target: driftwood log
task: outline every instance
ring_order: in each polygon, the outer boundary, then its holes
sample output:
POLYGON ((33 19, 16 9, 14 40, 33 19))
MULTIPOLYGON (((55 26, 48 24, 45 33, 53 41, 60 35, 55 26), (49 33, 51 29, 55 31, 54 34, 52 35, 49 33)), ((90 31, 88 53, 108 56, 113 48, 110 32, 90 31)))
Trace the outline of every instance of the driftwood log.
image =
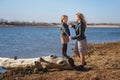
POLYGON ((26 67, 36 68, 40 70, 41 69, 46 69, 44 68, 49 69, 72 69, 74 65, 74 62, 71 58, 69 59, 64 58, 55 56, 56 55, 52 55, 48 56, 35 58, 24 59, 10 58, 6 58, 0 57, 0 66, 1 66, 6 69, 22 68, 28 68, 26 67), (71 64, 72 62, 72 66, 71 64))

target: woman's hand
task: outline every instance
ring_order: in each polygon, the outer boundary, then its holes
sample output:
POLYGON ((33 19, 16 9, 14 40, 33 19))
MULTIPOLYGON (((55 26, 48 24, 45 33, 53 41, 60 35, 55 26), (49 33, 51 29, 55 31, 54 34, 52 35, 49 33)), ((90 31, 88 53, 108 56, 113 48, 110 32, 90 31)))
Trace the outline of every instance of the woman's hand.
POLYGON ((72 38, 73 37, 69 36, 69 40, 72 40, 72 38))

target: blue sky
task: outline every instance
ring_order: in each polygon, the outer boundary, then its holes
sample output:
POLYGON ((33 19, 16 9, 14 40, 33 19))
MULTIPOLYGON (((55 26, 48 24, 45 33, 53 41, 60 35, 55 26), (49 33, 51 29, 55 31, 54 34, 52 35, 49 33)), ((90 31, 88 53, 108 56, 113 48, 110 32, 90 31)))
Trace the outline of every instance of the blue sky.
POLYGON ((0 18, 3 18, 9 20, 29 21, 46 22, 60 22, 60 19, 61 15, 65 14, 69 16, 69 20, 71 21, 75 20, 75 16, 76 12, 80 12, 84 14, 87 21, 87 22, 92 23, 90 22, 97 23, 105 22, 110 23, 120 23, 120 0, 0 0, 0 18))

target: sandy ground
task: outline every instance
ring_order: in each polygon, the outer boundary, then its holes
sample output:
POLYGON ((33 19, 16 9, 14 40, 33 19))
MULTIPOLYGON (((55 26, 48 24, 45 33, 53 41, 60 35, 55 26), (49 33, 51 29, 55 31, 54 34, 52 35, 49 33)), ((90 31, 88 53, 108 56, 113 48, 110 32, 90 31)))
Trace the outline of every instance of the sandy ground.
MULTIPOLYGON (((37 71, 39 72, 35 73, 30 69, 27 69, 23 70, 17 69, 11 70, 5 73, 1 74, 0 75, 0 80, 120 80, 120 42, 115 42, 113 43, 96 44, 89 44, 88 47, 88 52, 86 58, 87 66, 86 64, 85 69, 84 71, 68 70, 51 70, 45 71, 47 70, 41 71, 37 71)), ((76 65, 80 65, 80 62, 78 57, 75 56, 71 58, 75 59, 74 60, 76 65)))

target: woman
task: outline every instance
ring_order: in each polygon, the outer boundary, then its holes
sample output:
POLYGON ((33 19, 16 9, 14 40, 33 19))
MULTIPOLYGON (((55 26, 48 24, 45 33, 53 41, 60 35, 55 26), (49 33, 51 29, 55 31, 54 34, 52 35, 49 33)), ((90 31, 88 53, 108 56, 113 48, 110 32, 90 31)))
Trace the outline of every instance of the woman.
POLYGON ((61 18, 61 25, 62 27, 60 29, 61 33, 60 34, 62 46, 62 53, 63 57, 68 58, 70 57, 68 56, 67 55, 67 45, 69 41, 70 32, 69 28, 67 24, 68 20, 68 16, 67 15, 63 15, 61 18))
POLYGON ((85 55, 87 51, 87 42, 85 34, 85 30, 87 26, 87 24, 84 18, 84 15, 81 13, 77 13, 76 16, 77 25, 73 25, 71 22, 70 24, 75 30, 76 34, 77 35, 73 37, 69 37, 69 39, 76 40, 78 40, 76 42, 74 51, 76 55, 80 57, 81 64, 80 67, 83 68, 84 68, 84 65, 86 65, 85 59, 85 55))

